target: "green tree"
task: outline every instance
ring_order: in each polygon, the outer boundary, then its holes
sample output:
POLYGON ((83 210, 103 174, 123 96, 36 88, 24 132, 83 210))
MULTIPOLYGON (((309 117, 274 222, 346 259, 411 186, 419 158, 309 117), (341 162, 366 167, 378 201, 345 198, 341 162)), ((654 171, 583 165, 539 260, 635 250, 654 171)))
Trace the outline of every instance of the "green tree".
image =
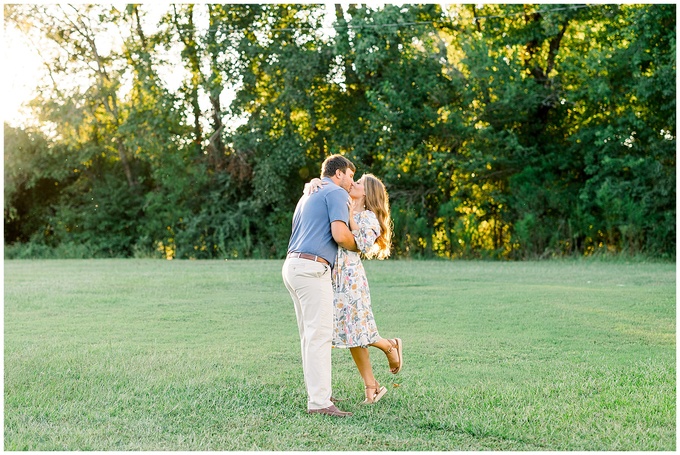
POLYGON ((349 22, 339 10, 336 49, 342 54, 343 88, 336 93, 338 135, 334 136, 333 149, 346 152, 359 164, 360 172, 371 172, 382 177, 391 195, 395 232, 395 253, 401 255, 415 255, 451 254, 450 242, 444 247, 436 233, 446 221, 442 221, 440 207, 448 204, 451 198, 453 163, 466 134, 466 128, 461 119, 462 110, 459 106, 464 88, 458 70, 447 64, 448 38, 432 25, 441 19, 441 9, 435 5, 397 7, 388 5, 381 9, 349 7, 349 22))
POLYGON ((613 251, 644 252, 655 255, 674 256, 675 231, 676 101, 675 72, 675 5, 625 5, 611 12, 617 20, 603 20, 589 52, 585 54, 584 71, 576 74, 577 79, 571 82, 577 88, 572 99, 575 125, 570 151, 584 156, 585 182, 579 193, 578 213, 583 214, 575 238, 586 249, 606 248, 613 251))
POLYGON ((47 139, 39 131, 23 130, 4 124, 4 229, 5 241, 9 243, 30 241, 35 235, 43 235, 45 230, 49 229, 49 219, 52 214, 52 205, 59 199, 60 185, 68 184, 68 173, 60 169, 58 156, 47 139))
POLYGON ((158 24, 150 24, 146 5, 130 5, 121 10, 105 5, 4 5, 6 24, 38 33, 50 80, 33 103, 39 127, 5 128, 5 241, 39 243, 56 249, 71 245, 81 254, 100 256, 153 256, 173 258, 284 257, 292 213, 304 183, 317 174, 326 155, 342 152, 356 163, 360 174, 370 171, 383 179, 391 196, 396 256, 517 259, 606 252, 675 257, 675 5, 453 5, 335 6, 332 29, 327 28, 325 5, 246 4, 168 5, 158 24), (182 79, 178 89, 170 88, 164 73, 169 68, 182 79), (179 61, 166 59, 178 50, 179 61))

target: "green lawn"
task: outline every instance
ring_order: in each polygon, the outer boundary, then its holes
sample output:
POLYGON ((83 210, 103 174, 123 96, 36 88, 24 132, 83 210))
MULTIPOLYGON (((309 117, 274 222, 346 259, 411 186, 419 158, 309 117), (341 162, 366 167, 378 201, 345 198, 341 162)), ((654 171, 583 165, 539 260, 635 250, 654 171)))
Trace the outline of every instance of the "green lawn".
POLYGON ((378 326, 383 337, 401 336, 405 345, 405 368, 398 376, 390 375, 383 353, 371 350, 377 378, 390 389, 376 406, 362 406, 363 385, 347 350, 333 350, 334 395, 348 399, 341 407, 356 414, 347 420, 307 414, 294 310, 280 276, 281 261, 52 260, 4 262, 4 450, 216 450, 445 451, 506 450, 522 451, 583 450, 614 451, 674 451, 676 447, 676 264, 585 261, 524 262, 366 261, 378 326))

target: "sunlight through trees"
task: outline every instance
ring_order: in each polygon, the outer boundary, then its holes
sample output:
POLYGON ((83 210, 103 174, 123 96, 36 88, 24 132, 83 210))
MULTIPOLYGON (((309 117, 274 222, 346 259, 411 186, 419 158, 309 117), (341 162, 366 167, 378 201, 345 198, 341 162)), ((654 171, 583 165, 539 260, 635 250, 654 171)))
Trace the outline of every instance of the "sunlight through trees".
POLYGON ((409 257, 482 258, 520 259, 621 252, 675 258, 676 93, 675 82, 675 5, 521 5, 386 5, 381 7, 265 4, 168 4, 160 13, 149 5, 20 5, 5 5, 5 26, 39 38, 48 74, 31 105, 35 123, 21 127, 5 125, 5 255, 34 256, 50 251, 69 257, 283 258, 287 244, 292 210, 305 182, 318 174, 322 160, 327 154, 342 153, 355 162, 358 176, 367 171, 382 177, 391 196, 395 233, 395 256, 409 257))

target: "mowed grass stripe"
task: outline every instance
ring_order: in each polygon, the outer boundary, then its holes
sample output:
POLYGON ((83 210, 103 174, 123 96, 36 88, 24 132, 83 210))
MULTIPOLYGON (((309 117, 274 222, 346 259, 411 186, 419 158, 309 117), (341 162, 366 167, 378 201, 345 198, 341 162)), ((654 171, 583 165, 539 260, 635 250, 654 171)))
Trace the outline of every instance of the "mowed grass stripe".
POLYGON ((371 351, 377 379, 390 389, 377 406, 360 406, 364 388, 347 350, 333 350, 333 394, 347 399, 342 407, 355 413, 351 419, 335 420, 306 414, 297 331, 292 304, 280 278, 281 261, 54 260, 50 261, 5 261, 5 410, 5 450, 672 450, 676 449, 675 264, 586 261, 523 262, 366 261, 377 323, 382 336, 405 339, 405 368, 397 377, 389 374, 383 353, 371 351))

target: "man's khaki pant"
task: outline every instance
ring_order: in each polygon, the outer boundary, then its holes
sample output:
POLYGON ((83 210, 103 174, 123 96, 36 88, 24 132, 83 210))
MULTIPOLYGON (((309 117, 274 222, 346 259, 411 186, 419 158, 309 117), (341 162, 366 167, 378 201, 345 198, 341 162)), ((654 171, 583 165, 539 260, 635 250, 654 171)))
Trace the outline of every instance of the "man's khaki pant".
POLYGON ((301 346, 303 373, 308 396, 308 409, 321 409, 331 406, 331 355, 333 320, 333 294, 330 266, 314 261, 298 258, 287 258, 284 263, 282 270, 283 280, 293 300, 299 331, 301 346))

